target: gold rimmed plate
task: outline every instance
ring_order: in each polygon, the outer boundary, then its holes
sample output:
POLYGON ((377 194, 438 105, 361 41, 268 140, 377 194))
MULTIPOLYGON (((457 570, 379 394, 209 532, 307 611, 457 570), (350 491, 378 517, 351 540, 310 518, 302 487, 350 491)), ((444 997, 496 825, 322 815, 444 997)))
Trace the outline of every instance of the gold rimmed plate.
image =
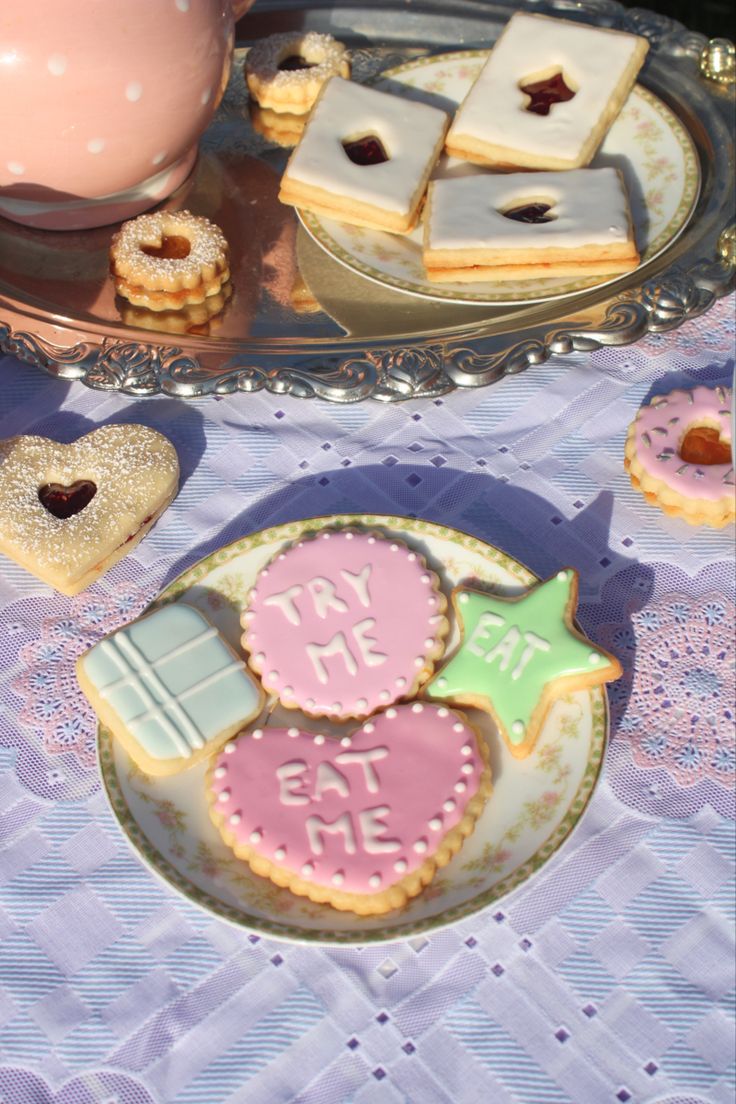
MULTIPOLYGON (((174 889, 204 909, 246 929, 289 940, 325 944, 361 944, 402 939, 448 925, 488 907, 538 872, 572 832, 588 803, 598 777, 607 738, 607 699, 602 687, 566 695, 551 708, 535 751, 525 760, 513 759, 486 713, 468 711, 488 745, 495 787, 475 830, 451 864, 441 869, 429 887, 406 907, 380 917, 362 918, 301 899, 257 876, 228 849, 209 819, 204 785, 205 763, 173 777, 153 779, 141 773, 107 731, 100 728, 98 739, 101 771, 110 804, 121 828, 139 857, 174 889)), ((440 576, 445 593, 462 581, 489 586, 501 593, 515 594, 536 582, 536 577, 519 562, 491 546, 456 529, 414 519, 380 515, 339 515, 281 525, 253 534, 210 554, 168 586, 153 605, 179 601, 199 607, 237 649, 240 636, 239 613, 259 571, 281 548, 307 533, 329 526, 359 525, 379 530, 421 551, 440 576)), ((268 723, 280 724, 285 718, 277 707, 268 723)), ((453 649, 457 630, 453 624, 447 647, 453 649)))

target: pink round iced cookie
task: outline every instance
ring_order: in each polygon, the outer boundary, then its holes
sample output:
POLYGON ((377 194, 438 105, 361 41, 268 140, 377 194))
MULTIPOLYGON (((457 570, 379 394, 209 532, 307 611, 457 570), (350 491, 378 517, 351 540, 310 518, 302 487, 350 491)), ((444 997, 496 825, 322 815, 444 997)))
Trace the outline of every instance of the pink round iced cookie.
POLYGON ((242 617, 244 647, 250 654, 250 665, 260 674, 265 690, 279 697, 284 704, 314 715, 337 718, 366 716, 396 700, 412 696, 421 682, 432 673, 434 659, 441 654, 448 625, 444 612, 447 604, 422 556, 399 541, 365 532, 325 530, 280 552, 259 574, 242 617))
POLYGON ((229 846, 259 874, 310 898, 361 913, 382 912, 404 903, 430 881, 437 866, 446 864, 471 832, 491 787, 484 746, 462 714, 438 704, 414 702, 379 713, 351 735, 340 738, 291 728, 255 729, 226 745, 213 762, 207 782, 211 815, 229 846))
POLYGON ((642 407, 630 428, 626 446, 626 465, 635 486, 667 512, 681 516, 694 523, 724 524, 734 517, 734 471, 731 453, 732 392, 729 388, 698 386, 691 390, 675 390, 666 395, 655 397, 650 404, 642 407))

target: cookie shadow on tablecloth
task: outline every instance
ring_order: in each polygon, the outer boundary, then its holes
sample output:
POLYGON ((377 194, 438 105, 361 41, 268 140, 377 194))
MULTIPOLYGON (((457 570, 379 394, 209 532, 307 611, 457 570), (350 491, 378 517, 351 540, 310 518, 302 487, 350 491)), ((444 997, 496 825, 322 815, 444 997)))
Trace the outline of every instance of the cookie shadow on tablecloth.
POLYGON ((160 432, 170 439, 176 448, 180 467, 180 491, 201 463, 206 447, 203 415, 196 407, 174 398, 160 397, 155 399, 144 399, 125 406, 99 421, 68 409, 61 410, 53 409, 29 423, 25 421, 15 432, 46 437, 64 443, 69 443, 92 431, 109 424, 137 424, 144 425, 160 432))

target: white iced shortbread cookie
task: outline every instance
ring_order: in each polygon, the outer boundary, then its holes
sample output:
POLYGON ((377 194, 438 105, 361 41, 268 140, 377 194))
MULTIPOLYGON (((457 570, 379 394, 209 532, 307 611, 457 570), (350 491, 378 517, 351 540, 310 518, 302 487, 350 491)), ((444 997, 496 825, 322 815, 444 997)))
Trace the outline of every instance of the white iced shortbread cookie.
POLYGON ((463 282, 516 278, 619 273, 635 268, 639 261, 624 184, 618 170, 610 168, 576 170, 564 173, 483 174, 431 182, 425 216, 423 259, 429 280, 463 282), (545 207, 543 222, 527 222, 508 217, 508 212, 540 213, 545 207))
POLYGON ((478 163, 510 167, 564 170, 587 166, 627 98, 649 48, 647 40, 639 36, 534 14, 518 13, 512 17, 493 48, 475 84, 459 108, 448 133, 446 145, 449 154, 478 163), (574 95, 570 100, 552 103, 547 115, 527 110, 531 97, 520 89, 560 73, 574 95))
POLYGON ((448 120, 447 114, 439 109, 334 77, 325 86, 314 107, 300 142, 291 156, 281 182, 279 197, 282 202, 350 223, 395 232, 408 232, 414 226, 430 173, 441 151, 448 120), (379 163, 355 164, 345 149, 345 144, 359 143, 365 139, 382 147, 387 159, 379 163))
POLYGON ((77 677, 81 688, 103 724, 107 726, 138 766, 150 776, 165 776, 187 769, 218 750, 225 741, 260 713, 265 697, 241 660, 199 610, 181 603, 171 603, 151 612, 100 641, 77 660, 77 677))

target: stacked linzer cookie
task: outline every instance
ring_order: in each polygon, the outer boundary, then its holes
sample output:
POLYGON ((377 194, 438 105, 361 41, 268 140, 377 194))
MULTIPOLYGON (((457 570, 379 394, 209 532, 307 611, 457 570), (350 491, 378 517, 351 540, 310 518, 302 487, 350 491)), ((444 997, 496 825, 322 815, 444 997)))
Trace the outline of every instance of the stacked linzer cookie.
POLYGON ((163 605, 100 642, 78 660, 78 681, 99 716, 142 770, 157 777, 176 773, 208 759, 205 786, 210 815, 227 845, 256 873, 300 896, 361 915, 382 914, 418 895, 470 836, 492 791, 487 739, 456 706, 475 706, 489 713, 512 756, 524 759, 533 750, 550 706, 560 696, 619 677, 620 665, 576 630, 577 575, 568 568, 513 600, 463 585, 451 592, 461 640, 447 657, 448 601, 438 576, 419 551, 383 530, 318 528, 282 549, 259 571, 241 613, 243 657, 235 653, 198 609, 179 602, 163 605), (293 711, 294 723, 285 728, 267 723, 276 704, 293 711))
POLYGON ((410 98, 379 91, 333 75, 323 84, 281 181, 281 201, 353 224, 396 233, 410 233, 424 212, 423 258, 428 280, 448 282, 487 281, 562 276, 609 276, 635 269, 639 258, 624 181, 616 168, 586 169, 630 93, 649 47, 645 38, 543 16, 516 13, 509 21, 469 92, 452 119, 442 110, 410 98), (488 168, 488 172, 430 180, 441 153, 488 168))

